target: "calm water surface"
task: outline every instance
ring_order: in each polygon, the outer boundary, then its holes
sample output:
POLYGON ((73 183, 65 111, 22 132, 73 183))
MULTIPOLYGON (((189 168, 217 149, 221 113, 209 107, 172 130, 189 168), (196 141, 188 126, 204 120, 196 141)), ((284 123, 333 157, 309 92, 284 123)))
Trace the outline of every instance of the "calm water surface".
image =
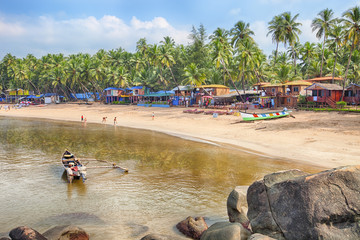
MULTIPOLYGON (((64 123, 53 121, 32 120, 0 117, 0 235, 7 235, 8 231, 17 226, 26 225, 43 232, 52 227, 58 225, 73 223, 83 228, 90 233, 91 239, 139 239, 148 233, 179 234, 173 225, 189 216, 206 216, 210 225, 214 222, 227 220, 226 200, 228 195, 236 185, 248 185, 268 173, 281 170, 295 168, 310 172, 316 172, 322 169, 291 162, 253 155, 235 149, 186 140, 151 131, 138 130, 106 125, 89 124, 85 126, 80 123, 64 123), (70 185, 66 181, 60 161, 61 155, 65 148, 73 152, 80 158, 92 158, 108 160, 129 169, 129 174, 123 174, 119 169, 88 169, 88 180, 83 184, 80 180, 70 185)), ((101 163, 89 162, 88 166, 102 165, 101 163)))

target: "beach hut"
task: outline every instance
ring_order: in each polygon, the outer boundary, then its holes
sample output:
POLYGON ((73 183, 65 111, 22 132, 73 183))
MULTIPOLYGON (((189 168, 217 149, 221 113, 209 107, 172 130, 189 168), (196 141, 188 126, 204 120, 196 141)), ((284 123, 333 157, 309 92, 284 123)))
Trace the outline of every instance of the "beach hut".
POLYGON ((360 85, 351 83, 346 89, 344 97, 344 101, 348 103, 348 104, 355 105, 359 105, 360 103, 360 85))
POLYGON ((326 104, 332 107, 336 107, 336 102, 341 100, 342 92, 343 88, 340 86, 336 84, 324 83, 313 83, 312 85, 306 88, 305 87, 306 92, 311 91, 311 95, 306 94, 306 100, 310 102, 315 102, 321 104, 326 104))
POLYGON ((297 105, 299 95, 301 95, 305 96, 306 92, 305 88, 310 86, 313 84, 312 83, 302 80, 298 80, 300 81, 291 81, 281 85, 284 87, 282 88, 286 90, 279 95, 278 96, 278 100, 279 106, 288 107, 296 107, 297 105))

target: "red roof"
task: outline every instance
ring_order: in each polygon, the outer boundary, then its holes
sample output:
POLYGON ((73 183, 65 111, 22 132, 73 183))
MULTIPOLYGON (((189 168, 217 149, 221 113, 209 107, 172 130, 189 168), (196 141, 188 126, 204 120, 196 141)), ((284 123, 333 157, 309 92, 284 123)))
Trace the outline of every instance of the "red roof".
MULTIPOLYGON (((308 81, 313 82, 317 81, 315 82, 320 81, 328 81, 332 80, 332 77, 330 76, 326 77, 321 77, 305 80, 308 81)), ((343 81, 343 79, 338 77, 334 77, 334 80, 338 80, 343 81)))

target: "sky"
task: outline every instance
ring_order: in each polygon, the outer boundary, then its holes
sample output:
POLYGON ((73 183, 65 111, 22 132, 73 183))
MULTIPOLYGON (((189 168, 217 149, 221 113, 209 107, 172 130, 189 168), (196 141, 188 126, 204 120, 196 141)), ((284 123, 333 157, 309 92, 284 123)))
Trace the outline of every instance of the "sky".
POLYGON ((39 58, 49 53, 54 54, 62 53, 66 55, 81 53, 95 54, 100 49, 109 50, 122 48, 129 52, 136 52, 136 42, 141 38, 146 38, 148 44, 157 44, 166 36, 172 37, 176 44, 182 44, 186 45, 190 43, 189 35, 193 26, 197 28, 203 24, 209 36, 219 27, 229 30, 240 20, 250 24, 250 28, 255 34, 254 39, 267 56, 275 49, 275 45, 268 34, 268 23, 275 16, 285 12, 291 12, 292 16, 299 14, 298 21, 302 23, 300 39, 301 43, 308 41, 313 42, 319 42, 311 28, 311 22, 319 12, 327 8, 332 9, 336 17, 340 17, 344 12, 353 7, 360 6, 360 0, 96 0, 0 0, 0 60, 9 53, 19 58, 26 57, 29 53, 39 58))

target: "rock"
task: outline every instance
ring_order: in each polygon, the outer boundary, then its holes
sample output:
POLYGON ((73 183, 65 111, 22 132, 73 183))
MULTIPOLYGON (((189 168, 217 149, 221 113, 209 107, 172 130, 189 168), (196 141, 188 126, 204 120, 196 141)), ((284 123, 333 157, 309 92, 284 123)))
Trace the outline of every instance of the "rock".
POLYGON ((12 240, 10 238, 6 237, 1 237, 0 240, 12 240))
POLYGON ((69 225, 66 225, 62 226, 57 226, 52 228, 48 230, 44 233, 42 234, 49 240, 60 240, 58 239, 65 240, 87 240, 89 239, 89 235, 81 228, 75 226, 69 225))
POLYGON ((47 240, 45 237, 35 230, 29 227, 25 226, 22 226, 15 228, 10 231, 9 235, 12 240, 47 240))
POLYGON ((227 210, 230 222, 237 222, 242 224, 245 228, 249 228, 249 221, 247 217, 247 194, 248 186, 237 186, 229 195, 227 201, 227 210))
POLYGON ((283 236, 288 240, 297 239, 360 239, 360 165, 338 168, 310 175, 305 175, 299 171, 283 172, 265 176, 264 180, 255 182, 249 189, 247 198, 249 207, 248 216, 250 220, 253 231, 277 238, 283 236))
POLYGON ((140 239, 143 240, 181 240, 180 238, 172 236, 159 234, 149 234, 140 239))
POLYGON ((257 233, 253 234, 247 239, 250 240, 277 240, 268 236, 257 233))
POLYGON ((184 220, 180 222, 176 225, 177 229, 186 236, 195 239, 200 239, 201 236, 204 231, 208 229, 208 227, 203 217, 196 217, 195 219, 190 216, 184 220))
POLYGON ((147 226, 141 225, 136 223, 130 222, 126 225, 130 228, 131 228, 131 235, 129 236, 133 237, 137 237, 146 233, 149 229, 149 227, 147 226))
POLYGON ((201 240, 215 240, 219 239, 234 240, 245 240, 252 234, 239 223, 219 222, 217 222, 209 227, 201 236, 201 240))

